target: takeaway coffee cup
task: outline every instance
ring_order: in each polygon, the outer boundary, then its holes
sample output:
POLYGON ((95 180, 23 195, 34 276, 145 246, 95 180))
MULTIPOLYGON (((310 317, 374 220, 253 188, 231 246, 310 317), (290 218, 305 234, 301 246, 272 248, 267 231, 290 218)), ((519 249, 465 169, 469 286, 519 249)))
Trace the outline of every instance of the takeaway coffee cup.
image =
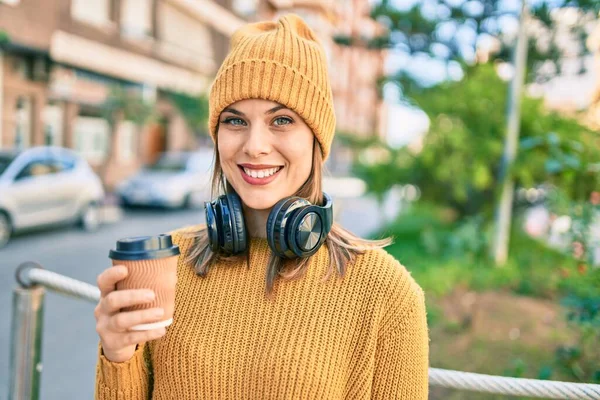
POLYGON ((117 241, 115 250, 110 250, 109 255, 113 265, 124 265, 128 270, 128 274, 125 279, 117 283, 117 290, 132 289, 150 289, 154 291, 156 296, 154 302, 124 308, 120 311, 132 311, 158 307, 165 309, 162 319, 154 322, 133 326, 131 330, 147 330, 169 326, 173 321, 176 281, 177 283, 177 264, 180 252, 178 246, 173 244, 170 235, 162 234, 157 236, 145 236, 124 238, 117 241))

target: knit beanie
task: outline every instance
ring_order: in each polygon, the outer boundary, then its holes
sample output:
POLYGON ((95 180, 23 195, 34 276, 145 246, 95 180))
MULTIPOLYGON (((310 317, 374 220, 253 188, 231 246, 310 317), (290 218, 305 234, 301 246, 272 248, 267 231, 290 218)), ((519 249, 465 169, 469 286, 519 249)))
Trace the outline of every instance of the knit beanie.
POLYGON ((277 22, 268 21, 248 24, 240 28, 232 35, 230 52, 219 69, 211 90, 209 100, 209 127, 212 138, 216 139, 219 116, 223 109, 235 102, 246 99, 264 99, 279 103, 296 112, 312 130, 320 145, 324 160, 329 154, 335 130, 335 116, 325 54, 324 50, 313 32, 299 16, 292 14, 280 18, 277 22))

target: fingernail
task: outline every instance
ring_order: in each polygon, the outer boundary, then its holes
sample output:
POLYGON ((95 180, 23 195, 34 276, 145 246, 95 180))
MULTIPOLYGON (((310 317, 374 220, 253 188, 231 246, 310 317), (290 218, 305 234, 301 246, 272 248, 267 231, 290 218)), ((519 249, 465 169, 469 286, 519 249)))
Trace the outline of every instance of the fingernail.
POLYGON ((155 293, 153 291, 149 291, 145 293, 145 298, 148 300, 154 300, 155 296, 155 293))

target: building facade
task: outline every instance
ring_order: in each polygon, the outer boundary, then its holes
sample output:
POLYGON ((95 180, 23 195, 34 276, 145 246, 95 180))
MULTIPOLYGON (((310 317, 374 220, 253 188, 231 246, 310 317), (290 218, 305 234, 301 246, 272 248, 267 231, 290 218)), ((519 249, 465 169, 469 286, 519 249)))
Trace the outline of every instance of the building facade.
POLYGON ((0 0, 0 148, 22 148, 46 144, 74 148, 86 158, 95 169, 103 171, 106 184, 110 187, 123 177, 138 169, 140 164, 152 161, 160 151, 191 149, 198 145, 198 135, 194 134, 169 97, 174 93, 194 97, 206 93, 219 65, 226 54, 228 37, 245 22, 223 6, 223 1, 147 0, 0 0), (151 118, 141 123, 118 113, 112 113, 107 105, 115 101, 116 92, 141 99, 153 109, 151 118))

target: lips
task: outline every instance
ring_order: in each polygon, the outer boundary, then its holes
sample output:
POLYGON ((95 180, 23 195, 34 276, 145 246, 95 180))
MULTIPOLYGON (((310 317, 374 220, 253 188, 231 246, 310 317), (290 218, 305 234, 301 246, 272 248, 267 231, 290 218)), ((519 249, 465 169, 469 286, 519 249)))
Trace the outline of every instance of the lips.
POLYGON ((283 166, 269 165, 258 165, 240 164, 238 166, 243 179, 248 183, 252 185, 265 185, 273 181, 279 174, 284 167, 283 166))

